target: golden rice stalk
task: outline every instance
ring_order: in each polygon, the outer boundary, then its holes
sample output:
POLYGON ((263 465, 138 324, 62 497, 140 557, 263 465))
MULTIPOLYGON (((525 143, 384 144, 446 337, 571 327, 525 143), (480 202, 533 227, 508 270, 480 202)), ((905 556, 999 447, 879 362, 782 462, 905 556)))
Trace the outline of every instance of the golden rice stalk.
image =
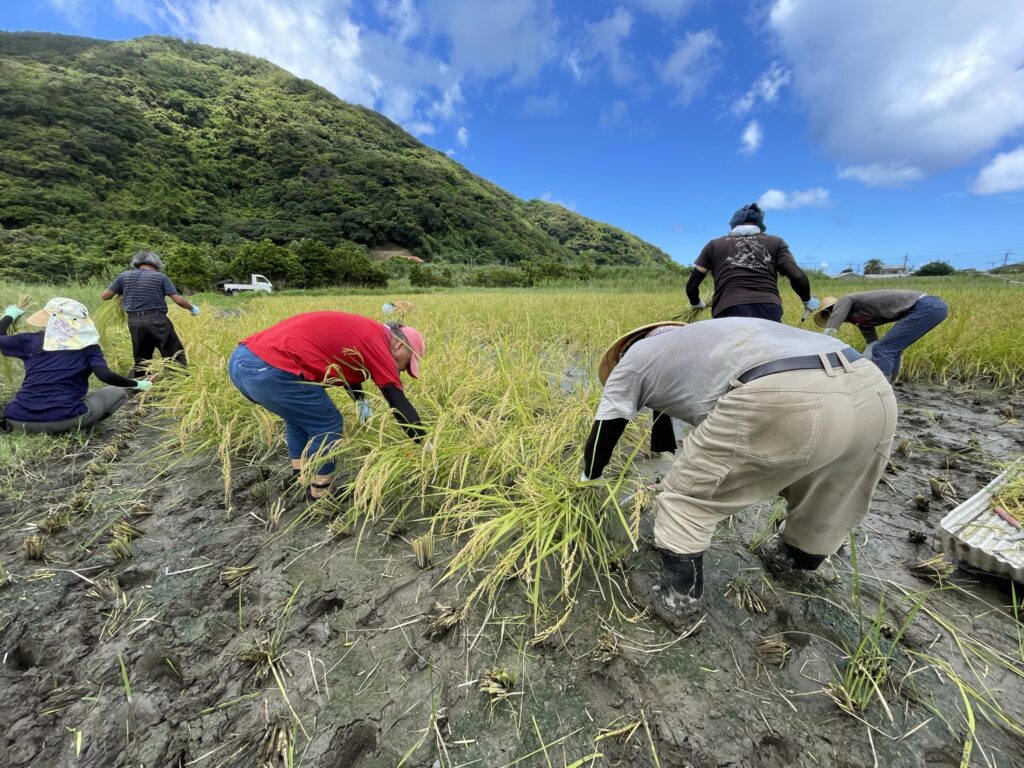
POLYGON ((601 635, 595 647, 590 654, 590 658, 602 665, 608 665, 621 654, 618 643, 617 637, 610 631, 606 631, 601 635))
POLYGON ((327 527, 327 532, 332 538, 339 539, 347 538, 352 535, 352 521, 345 515, 339 515, 331 520, 327 527))
POLYGON ((766 613, 767 609, 764 603, 756 592, 753 585, 746 579, 735 577, 728 584, 725 596, 737 607, 752 613, 766 613))
POLYGON ((91 588, 87 591, 86 595, 103 603, 110 604, 122 600, 124 593, 116 579, 112 577, 96 579, 91 588))
POLYGON ((104 476, 109 474, 109 466, 104 461, 95 461, 88 465, 86 470, 87 474, 97 476, 104 476))
POLYGON ((24 310, 31 305, 32 301, 31 295, 27 294, 21 294, 18 298, 17 303, 17 307, 24 310))
POLYGON ((927 559, 907 566, 908 571, 913 575, 923 580, 941 583, 949 577, 955 571, 956 567, 944 552, 927 559))
POLYGON ((500 668, 493 668, 482 675, 479 690, 488 694, 492 704, 496 703, 507 698, 515 692, 515 680, 512 674, 500 668))
POLYGON ((109 549, 114 558, 120 562, 125 562, 135 557, 131 547, 131 539, 116 538, 107 544, 109 549))
POLYGON ((44 560, 45 556, 45 540, 40 536, 35 535, 24 538, 23 542, 23 548, 26 556, 29 560, 40 561, 44 560))
POLYGON ((228 586, 233 588, 239 586, 256 567, 255 565, 245 565, 247 566, 229 567, 223 570, 220 574, 221 580, 228 586))
POLYGON ((445 636, 462 622, 462 613, 445 603, 438 601, 434 603, 433 612, 426 614, 428 628, 425 635, 428 639, 435 640, 445 636))
POLYGON ((114 523, 111 529, 111 534, 113 539, 121 539, 130 542, 142 534, 142 531, 127 520, 121 519, 114 523))
POLYGON ((286 504, 284 498, 277 498, 268 507, 267 516, 265 525, 266 531, 274 531, 279 527, 281 518, 285 509, 286 504))
POLYGON ((9 572, 5 567, 1 561, 0 564, 0 589, 1 589, 9 584, 13 583, 14 579, 9 572))
POLYGON ((91 509, 92 497, 87 491, 83 490, 75 493, 69 501, 68 504, 71 510, 76 513, 86 513, 91 509))
POLYGON ((911 446, 911 442, 909 438, 904 438, 899 441, 895 451, 899 456, 908 457, 912 454, 911 446))
POLYGON ((952 487, 949 482, 936 477, 929 478, 930 491, 933 497, 937 499, 941 499, 948 493, 952 491, 952 487))
POLYGON ((777 633, 765 638, 754 646, 755 652, 759 655, 766 665, 780 669, 784 667, 792 653, 792 649, 788 642, 786 642, 782 633, 777 633))
POLYGON ((268 723, 263 735, 259 750, 259 768, 275 768, 279 766, 288 766, 293 764, 295 745, 294 725, 289 719, 278 716, 268 723))
POLYGON ((416 558, 417 565, 421 569, 425 569, 431 566, 434 552, 434 537, 432 531, 412 540, 411 545, 416 558))
POLYGON ((45 517, 36 524, 37 528, 45 533, 52 534, 65 530, 71 522, 71 512, 65 509, 52 512, 45 517))
POLYGON ((119 454, 119 449, 117 443, 110 443, 101 448, 97 456, 104 461, 109 462, 116 460, 119 454))
POLYGON ((269 506, 274 498, 276 487, 270 480, 264 480, 253 485, 249 493, 250 499, 256 504, 260 506, 269 506))

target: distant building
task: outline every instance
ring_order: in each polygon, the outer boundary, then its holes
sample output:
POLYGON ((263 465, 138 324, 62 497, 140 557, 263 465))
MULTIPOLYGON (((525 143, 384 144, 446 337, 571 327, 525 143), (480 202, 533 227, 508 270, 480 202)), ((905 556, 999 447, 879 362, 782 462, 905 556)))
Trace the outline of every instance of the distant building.
POLYGON ((876 279, 879 278, 887 278, 906 277, 911 275, 911 270, 903 263, 897 264, 884 264, 880 267, 871 273, 865 273, 864 277, 876 279))

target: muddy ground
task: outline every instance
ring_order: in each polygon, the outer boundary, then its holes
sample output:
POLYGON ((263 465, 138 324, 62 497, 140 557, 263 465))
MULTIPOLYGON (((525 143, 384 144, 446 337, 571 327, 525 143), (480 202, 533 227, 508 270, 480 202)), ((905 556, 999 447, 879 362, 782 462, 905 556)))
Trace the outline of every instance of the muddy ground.
MULTIPOLYGON (((263 469, 239 468, 234 475, 229 516, 216 459, 188 460, 157 476, 149 463, 162 435, 131 405, 98 430, 76 455, 23 467, 0 499, 0 560, 11 574, 0 595, 0 766, 28 766, 272 766, 300 764, 311 768, 473 766, 960 766, 969 741, 969 765, 1024 766, 1024 742, 1013 732, 1024 724, 1024 660, 1007 582, 958 570, 942 588, 914 577, 904 565, 933 555, 932 536, 940 517, 995 476, 998 464, 1024 451, 1024 433, 1012 413, 1024 414, 1024 399, 1001 394, 906 385, 899 388, 901 454, 895 455, 857 540, 864 624, 854 619, 850 551, 832 558, 821 577, 806 582, 766 571, 748 544, 768 532, 769 504, 749 511, 716 538, 707 567, 707 617, 696 636, 680 639, 657 621, 627 611, 611 617, 605 601, 590 591, 562 630, 538 646, 512 584, 502 605, 441 636, 426 632, 436 601, 459 605, 459 585, 435 587, 446 555, 438 550, 433 567, 420 571, 406 539, 371 531, 363 540, 330 538, 322 522, 285 530, 302 505, 288 506, 275 533, 266 531, 267 504, 252 493, 263 469), (883 597, 884 636, 897 640, 879 701, 853 717, 825 693, 883 597), (483 676, 497 667, 515 679, 505 697, 480 692, 483 676), (138 529, 125 561, 109 546, 121 519, 138 529), (899 595, 933 589, 904 634, 898 632, 910 604, 899 595), (790 651, 783 665, 754 646, 778 632, 790 651), (41 535, 45 560, 28 560, 24 539, 41 535), (726 593, 744 584, 756 598, 739 607, 726 593), (953 684, 954 675, 991 700, 987 707, 953 684), (225 583, 225 569, 253 566, 239 583, 225 583), (262 649, 278 661, 253 672, 262 649), (972 704, 975 733, 971 739, 964 695, 972 704), (935 497, 929 479, 946 482, 935 497)), ((654 556, 647 543, 626 568, 648 567, 654 556)), ((654 475, 667 467, 652 459, 644 470, 654 475)))

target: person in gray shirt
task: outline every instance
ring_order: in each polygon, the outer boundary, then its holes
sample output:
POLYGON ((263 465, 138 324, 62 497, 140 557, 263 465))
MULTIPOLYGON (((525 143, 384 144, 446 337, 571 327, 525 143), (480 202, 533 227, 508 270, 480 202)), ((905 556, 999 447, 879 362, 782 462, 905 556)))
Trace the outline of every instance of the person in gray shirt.
POLYGON ((617 340, 605 353, 598 373, 605 387, 584 452, 583 482, 600 479, 628 422, 645 406, 693 425, 656 496, 655 543, 661 554, 661 576, 637 571, 630 579, 632 593, 656 615, 676 627, 695 618, 703 591, 703 558, 718 524, 756 502, 781 494, 789 502, 779 555, 789 567, 812 571, 839 548, 867 513, 871 496, 890 453, 896 421, 896 403, 891 387, 876 367, 837 339, 758 318, 721 318, 685 325, 659 324, 634 330, 617 340))
POLYGON ((814 323, 828 335, 834 336, 843 322, 851 323, 859 329, 867 345, 865 355, 877 365, 889 380, 893 381, 899 372, 903 351, 945 320, 948 315, 948 305, 942 300, 919 291, 897 290, 878 290, 849 294, 841 298, 826 297, 821 307, 814 315, 814 323), (880 341, 877 332, 877 326, 896 323, 880 341))
POLYGON ((174 303, 196 315, 200 312, 199 308, 180 295, 163 270, 163 265, 159 255, 150 251, 139 251, 133 257, 131 263, 132 268, 119 274, 101 296, 105 302, 120 294, 123 298, 123 307, 128 317, 128 325, 133 348, 134 365, 132 376, 144 376, 146 363, 158 351, 162 357, 170 358, 182 367, 186 366, 185 351, 173 325, 167 317, 167 306, 164 297, 169 297, 174 303))

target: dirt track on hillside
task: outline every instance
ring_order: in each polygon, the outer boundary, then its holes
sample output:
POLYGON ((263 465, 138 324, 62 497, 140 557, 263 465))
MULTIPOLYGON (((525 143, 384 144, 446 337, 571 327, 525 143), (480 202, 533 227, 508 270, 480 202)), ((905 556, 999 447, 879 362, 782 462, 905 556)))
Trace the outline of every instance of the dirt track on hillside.
MULTIPOLYGON (((229 516, 219 470, 212 459, 182 461, 156 477, 147 466, 161 435, 130 406, 97 431, 79 456, 34 465, 0 503, 0 558, 12 579, 0 592, 0 762, 5 766, 287 766, 288 743, 295 744, 295 763, 317 768, 388 766, 501 766, 959 766, 967 733, 959 691, 929 658, 944 659, 965 675, 965 660, 939 619, 946 617, 987 645, 1016 655, 1016 668, 989 664, 981 673, 1010 721, 1024 724, 1024 666, 1007 583, 959 571, 950 582, 963 589, 935 591, 901 639, 884 688, 888 709, 876 703, 856 720, 822 692, 860 635, 851 611, 849 552, 840 553, 810 584, 766 573, 748 543, 763 532, 767 503, 717 535, 707 567, 707 617, 697 636, 680 640, 655 620, 612 616, 600 596, 588 592, 562 631, 536 646, 513 584, 495 612, 476 611, 465 625, 433 638, 426 631, 436 602, 459 605, 459 584, 433 588, 444 568, 443 543, 431 569, 418 569, 406 538, 368 531, 361 540, 330 538, 321 519, 286 529, 302 506, 291 503, 275 533, 266 531, 267 506, 252 496, 266 470, 240 467, 234 474, 229 516), (277 631, 282 644, 272 671, 260 679, 239 657, 277 631), (493 668, 505 669, 516 681, 508 696, 491 702, 478 682, 493 668), (139 529, 128 560, 120 562, 108 546, 119 519, 139 529), (791 654, 781 669, 754 648, 761 640, 781 632, 791 654), (740 579, 765 607, 738 606, 725 595, 740 579), (46 562, 27 560, 22 540, 38 533, 44 540, 46 562), (225 569, 253 566, 238 585, 225 583, 225 569), (49 515, 54 529, 66 512, 66 529, 40 533, 36 525, 49 515)), ((939 518, 995 475, 998 463, 1024 451, 1024 429, 1008 418, 1007 404, 1024 414, 1024 399, 926 386, 902 386, 898 440, 907 440, 905 454, 895 455, 858 537, 864 613, 871 615, 884 592, 887 622, 897 628, 908 607, 893 596, 927 588, 903 566, 932 555, 931 536, 939 518), (941 499, 929 493, 932 476, 948 483, 941 499)), ((976 705, 972 765, 1024 766, 1024 742, 976 705)), ((655 557, 648 543, 626 567, 648 567, 655 557)), ((651 461, 644 470, 656 476, 666 464, 651 461)))

